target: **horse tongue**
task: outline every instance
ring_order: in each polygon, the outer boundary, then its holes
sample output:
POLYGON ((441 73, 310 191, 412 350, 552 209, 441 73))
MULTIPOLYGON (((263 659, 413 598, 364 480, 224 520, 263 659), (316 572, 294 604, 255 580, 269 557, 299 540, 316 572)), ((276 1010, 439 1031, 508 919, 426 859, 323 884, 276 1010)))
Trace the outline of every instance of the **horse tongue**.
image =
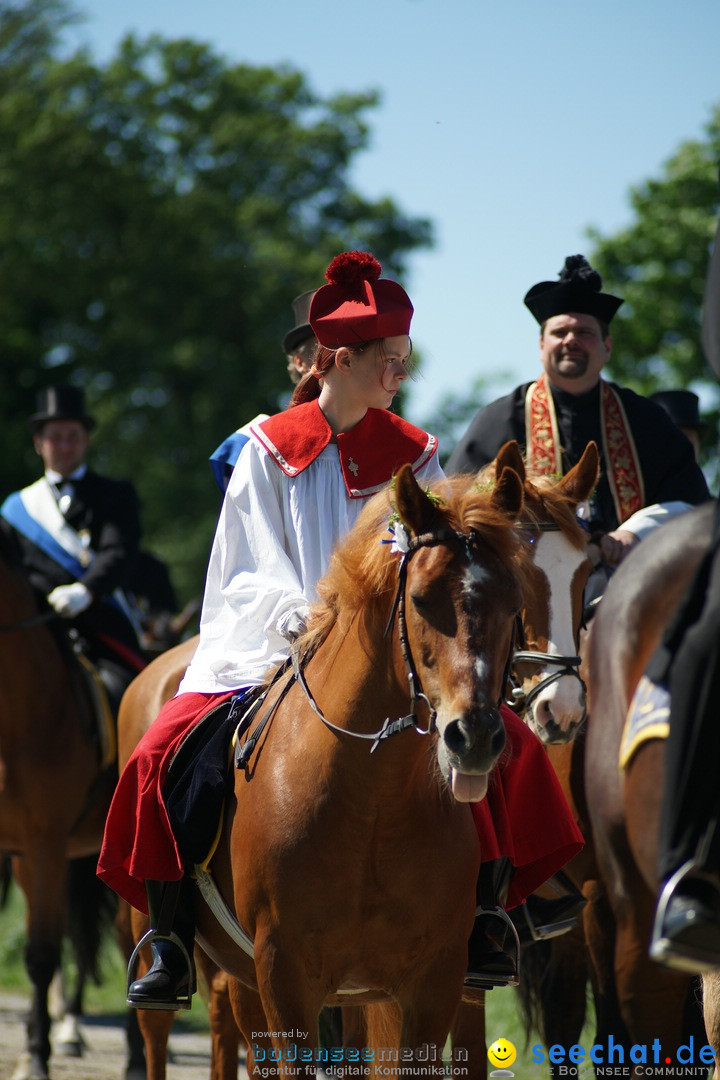
POLYGON ((458 802, 479 802, 484 798, 487 792, 488 782, 488 774, 472 774, 458 773, 455 769, 451 769, 451 787, 453 795, 458 802))

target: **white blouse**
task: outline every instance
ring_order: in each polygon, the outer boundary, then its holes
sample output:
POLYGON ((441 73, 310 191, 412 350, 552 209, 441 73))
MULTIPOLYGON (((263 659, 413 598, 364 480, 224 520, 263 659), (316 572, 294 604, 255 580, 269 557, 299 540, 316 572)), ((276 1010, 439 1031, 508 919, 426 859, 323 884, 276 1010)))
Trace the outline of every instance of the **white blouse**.
MULTIPOLYGON (((289 642, 283 633, 296 613, 306 614, 308 603, 317 600, 316 585, 327 569, 334 546, 350 529, 368 500, 349 497, 341 471, 337 445, 331 444, 296 477, 288 477, 252 437, 242 450, 229 483, 211 551, 200 624, 200 643, 177 692, 216 693, 262 683, 268 671, 289 656, 289 642)), ((415 475, 422 484, 432 483, 444 476, 436 453, 415 475)))

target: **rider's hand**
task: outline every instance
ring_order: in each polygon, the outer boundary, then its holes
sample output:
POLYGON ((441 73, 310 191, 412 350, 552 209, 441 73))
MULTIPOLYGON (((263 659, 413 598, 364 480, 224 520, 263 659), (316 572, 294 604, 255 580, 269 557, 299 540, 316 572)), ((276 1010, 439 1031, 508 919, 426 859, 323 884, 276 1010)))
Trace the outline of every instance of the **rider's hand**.
POLYGON ((639 542, 639 538, 632 532, 620 528, 601 537, 600 544, 601 556, 606 565, 614 567, 618 565, 635 545, 639 542))
POLYGON ((308 611, 307 607, 290 611, 279 620, 278 625, 278 630, 288 641, 292 642, 304 633, 306 629, 308 611))
POLYGON ((58 615, 67 618, 73 618, 88 608, 93 600, 92 594, 83 583, 77 582, 72 584, 56 587, 47 597, 48 602, 58 615))

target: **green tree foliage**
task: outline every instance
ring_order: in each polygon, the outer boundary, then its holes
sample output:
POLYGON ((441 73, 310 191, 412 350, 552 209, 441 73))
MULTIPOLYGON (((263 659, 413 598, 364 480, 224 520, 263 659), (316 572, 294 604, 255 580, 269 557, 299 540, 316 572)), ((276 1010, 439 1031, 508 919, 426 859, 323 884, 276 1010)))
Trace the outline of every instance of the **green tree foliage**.
POLYGON ((279 342, 292 324, 290 299, 323 280, 324 268, 339 249, 372 249, 388 274, 404 275, 408 253, 432 242, 429 222, 404 215, 390 198, 369 201, 351 188, 348 175, 354 156, 366 147, 369 131, 364 115, 379 104, 374 92, 318 98, 299 71, 234 65, 196 41, 126 37, 114 58, 101 67, 85 52, 62 53, 62 31, 73 13, 62 0, 0 0, 0 333, 6 359, 0 371, 4 420, 0 428, 0 494, 14 489, 38 475, 26 425, 39 387, 52 382, 80 384, 99 423, 92 462, 112 475, 133 477, 141 496, 146 543, 168 559, 183 598, 200 590, 219 502, 207 462, 208 455, 228 433, 260 411, 276 411, 289 385, 279 342))
POLYGON ((613 324, 614 348, 608 372, 620 382, 645 393, 668 387, 716 388, 714 377, 702 352, 700 337, 702 301, 710 248, 716 230, 720 200, 718 165, 720 161, 720 106, 716 106, 705 128, 706 139, 684 142, 665 165, 661 177, 647 180, 630 191, 630 201, 634 214, 634 223, 612 236, 603 236, 595 230, 588 230, 594 249, 589 259, 602 273, 605 288, 626 299, 613 324))

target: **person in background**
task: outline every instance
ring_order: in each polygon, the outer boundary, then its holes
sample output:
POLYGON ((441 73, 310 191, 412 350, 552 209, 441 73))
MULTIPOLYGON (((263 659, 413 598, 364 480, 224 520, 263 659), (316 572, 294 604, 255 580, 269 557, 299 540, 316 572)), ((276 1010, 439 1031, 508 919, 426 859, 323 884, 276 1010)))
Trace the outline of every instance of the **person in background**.
POLYGON ((0 509, 0 518, 42 607, 54 610, 65 628, 73 628, 78 646, 95 662, 114 701, 129 680, 146 665, 137 634, 135 614, 123 588, 128 583, 137 556, 141 533, 138 498, 131 482, 103 477, 89 468, 86 462, 96 421, 86 412, 83 391, 73 387, 51 386, 39 392, 37 412, 30 417, 33 445, 43 464, 43 476, 33 484, 8 496, 0 509), (125 673, 118 686, 117 666, 125 673))
POLYGON ((688 439, 692 445, 696 461, 699 461, 700 454, 702 433, 707 424, 700 417, 698 395, 691 391, 682 389, 660 390, 649 395, 649 400, 656 402, 665 410, 676 425, 688 439))
MULTIPOLYGON (((293 385, 297 385, 310 370, 317 341, 309 321, 310 305, 316 290, 310 290, 295 298, 292 303, 295 321, 295 325, 284 337, 282 345, 286 357, 288 374, 293 385)), ((250 437, 250 426, 268 418, 267 414, 261 414, 238 429, 224 440, 210 456, 210 463, 217 483, 222 493, 226 490, 233 469, 243 447, 250 437)))
POLYGON ((546 474, 564 474, 578 461, 590 440, 600 448, 601 472, 596 492, 580 513, 592 537, 591 557, 605 565, 592 574, 585 600, 597 600, 608 578, 605 567, 614 568, 641 538, 672 516, 710 499, 708 487, 691 447, 660 405, 602 377, 612 352, 611 321, 624 301, 602 291, 602 279, 581 254, 567 257, 557 281, 540 281, 527 292, 523 301, 539 325, 541 375, 478 411, 445 467, 448 473, 474 470, 492 461, 504 442, 514 438, 525 450, 531 468, 546 474))

